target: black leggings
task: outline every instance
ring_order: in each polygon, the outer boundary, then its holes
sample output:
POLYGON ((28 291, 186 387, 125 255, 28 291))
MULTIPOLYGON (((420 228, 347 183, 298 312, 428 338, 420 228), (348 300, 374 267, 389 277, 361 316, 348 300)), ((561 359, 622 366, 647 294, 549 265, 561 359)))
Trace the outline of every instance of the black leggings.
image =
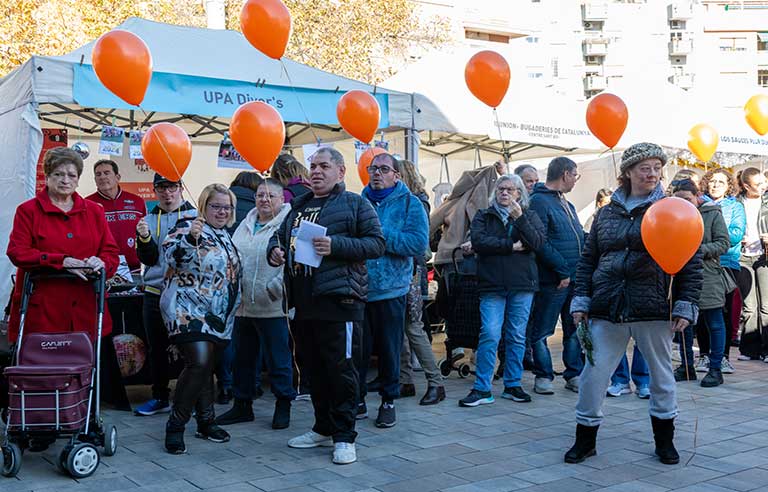
POLYGON ((184 367, 178 378, 175 391, 172 411, 169 420, 169 426, 181 430, 190 419, 193 409, 196 411, 196 419, 199 425, 211 424, 215 418, 214 407, 214 392, 213 375, 217 360, 221 353, 221 347, 209 341, 197 341, 176 344, 184 359, 184 367))

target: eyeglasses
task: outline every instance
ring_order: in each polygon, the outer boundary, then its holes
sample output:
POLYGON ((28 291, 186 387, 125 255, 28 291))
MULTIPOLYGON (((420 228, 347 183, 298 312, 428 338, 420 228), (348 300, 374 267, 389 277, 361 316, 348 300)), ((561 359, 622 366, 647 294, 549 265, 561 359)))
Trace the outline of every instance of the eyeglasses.
POLYGON ((497 188, 497 194, 507 193, 511 194, 518 190, 516 189, 518 188, 510 187, 501 187, 497 188))
POLYGON ((391 172, 395 172, 397 171, 388 166, 383 166, 379 167, 375 166, 370 166, 366 168, 368 172, 371 175, 375 174, 378 171, 380 174, 385 175, 389 174, 391 172))
POLYGON ((160 192, 175 192, 179 190, 179 185, 177 184, 171 184, 169 185, 158 185, 154 187, 155 191, 160 192))
POLYGON ((262 199, 270 200, 278 198, 279 194, 268 194, 260 193, 255 195, 256 200, 264 200, 262 199))
POLYGON ((78 179, 78 175, 73 173, 69 173, 53 172, 49 177, 53 178, 57 180, 62 180, 65 178, 67 178, 71 180, 75 180, 78 179))
POLYGON ((581 175, 579 173, 575 172, 570 172, 570 171, 567 173, 573 177, 575 181, 578 181, 581 177, 581 175))
POLYGON ((228 213, 232 211, 234 208, 233 206, 229 205, 212 204, 208 204, 207 206, 216 213, 223 211, 228 213))

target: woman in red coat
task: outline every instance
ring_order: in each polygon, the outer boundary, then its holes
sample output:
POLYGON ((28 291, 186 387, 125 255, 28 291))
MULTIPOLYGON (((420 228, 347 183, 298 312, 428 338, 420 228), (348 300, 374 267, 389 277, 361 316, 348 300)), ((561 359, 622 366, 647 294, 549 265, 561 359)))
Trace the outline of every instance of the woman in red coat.
MULTIPOLYGON (((6 254, 13 264, 18 267, 17 286, 13 295, 8 337, 10 343, 15 343, 18 335, 21 292, 25 273, 41 268, 70 271, 83 279, 51 279, 37 283, 31 297, 25 325, 25 333, 85 331, 95 340, 97 312, 94 291, 90 283, 85 281, 84 271, 75 268, 89 268, 95 271, 105 269, 108 278, 115 274, 118 263, 118 248, 108 228, 103 209, 100 205, 82 198, 76 191, 83 168, 83 161, 77 153, 68 148, 60 147, 48 151, 43 159, 46 187, 33 198, 23 203, 17 208, 6 254)), ((111 319, 105 308, 103 335, 111 334, 111 319)))

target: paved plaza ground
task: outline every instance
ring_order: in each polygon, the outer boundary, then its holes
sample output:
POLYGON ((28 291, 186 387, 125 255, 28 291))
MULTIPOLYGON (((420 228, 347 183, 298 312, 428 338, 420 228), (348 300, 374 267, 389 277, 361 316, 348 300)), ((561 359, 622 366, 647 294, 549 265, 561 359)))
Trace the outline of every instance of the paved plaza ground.
MULTIPOLYGON (((263 491, 318 492, 420 492, 585 491, 622 492, 715 492, 768 490, 768 364, 757 362, 735 362, 736 374, 726 376, 726 385, 705 390, 693 382, 678 384, 680 414, 675 442, 683 458, 678 466, 661 465, 653 455, 652 436, 646 401, 631 395, 606 400, 605 410, 607 418, 598 436, 598 456, 578 465, 565 465, 561 458, 573 439, 575 394, 564 389, 562 379, 557 378, 555 396, 533 395, 533 403, 516 403, 499 398, 491 405, 469 409, 457 407, 457 399, 464 397, 471 387, 471 379, 460 379, 454 374, 445 381, 449 399, 437 406, 419 407, 417 397, 397 401, 398 423, 393 429, 376 429, 372 418, 358 423, 358 463, 342 466, 331 464, 331 448, 296 450, 286 447, 286 440, 309 429, 312 422, 311 402, 294 402, 291 428, 275 432, 270 426, 274 400, 270 393, 255 403, 256 422, 228 427, 233 439, 224 445, 195 439, 193 423, 187 431, 188 455, 174 457, 163 452, 164 424, 168 416, 135 417, 125 412, 105 412, 119 426, 119 451, 114 457, 105 458, 95 475, 79 482, 57 473, 54 463, 62 443, 43 453, 27 453, 17 479, 0 478, 1 492, 44 491, 85 491, 106 492, 122 490, 163 492, 210 491, 253 492, 263 491)), ((132 397, 139 400, 147 395, 147 388, 133 388, 132 397)), ((368 404, 374 416, 378 401, 370 394, 368 404)), ((524 388, 532 387, 532 374, 525 373, 524 388)), ((493 385, 497 397, 503 388, 499 381, 493 385)), ((419 396, 425 387, 421 379, 417 385, 419 396)))

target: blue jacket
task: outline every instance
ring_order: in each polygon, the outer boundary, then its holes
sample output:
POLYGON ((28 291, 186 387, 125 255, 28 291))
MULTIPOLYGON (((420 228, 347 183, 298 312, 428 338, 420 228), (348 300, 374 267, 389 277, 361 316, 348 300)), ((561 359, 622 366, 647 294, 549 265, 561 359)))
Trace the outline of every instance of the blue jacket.
POLYGON ((537 259, 539 266, 540 283, 544 285, 555 285, 565 278, 573 279, 584 243, 584 233, 574 206, 558 191, 551 190, 542 183, 537 183, 532 192, 530 202, 530 208, 537 213, 543 224, 546 232, 546 239, 543 245, 537 252, 537 259))
MULTIPOLYGON (((420 200, 412 194, 402 182, 398 182, 390 195, 377 205, 373 204, 379 218, 386 245, 384 256, 367 261, 368 279, 368 301, 371 302, 396 298, 404 295, 408 292, 414 273, 413 257, 422 256, 428 245, 428 218, 420 200)), ((361 194, 369 200, 370 188, 366 187, 361 194)))
MULTIPOLYGON (((737 270, 740 268, 739 260, 741 255, 741 242, 746 231, 746 215, 744 207, 734 196, 725 197, 718 201, 712 201, 720 206, 728 230, 730 242, 730 247, 726 253, 720 256, 720 262, 723 267, 729 268, 737 270)), ((708 196, 704 196, 708 199, 712 199, 708 196)))

